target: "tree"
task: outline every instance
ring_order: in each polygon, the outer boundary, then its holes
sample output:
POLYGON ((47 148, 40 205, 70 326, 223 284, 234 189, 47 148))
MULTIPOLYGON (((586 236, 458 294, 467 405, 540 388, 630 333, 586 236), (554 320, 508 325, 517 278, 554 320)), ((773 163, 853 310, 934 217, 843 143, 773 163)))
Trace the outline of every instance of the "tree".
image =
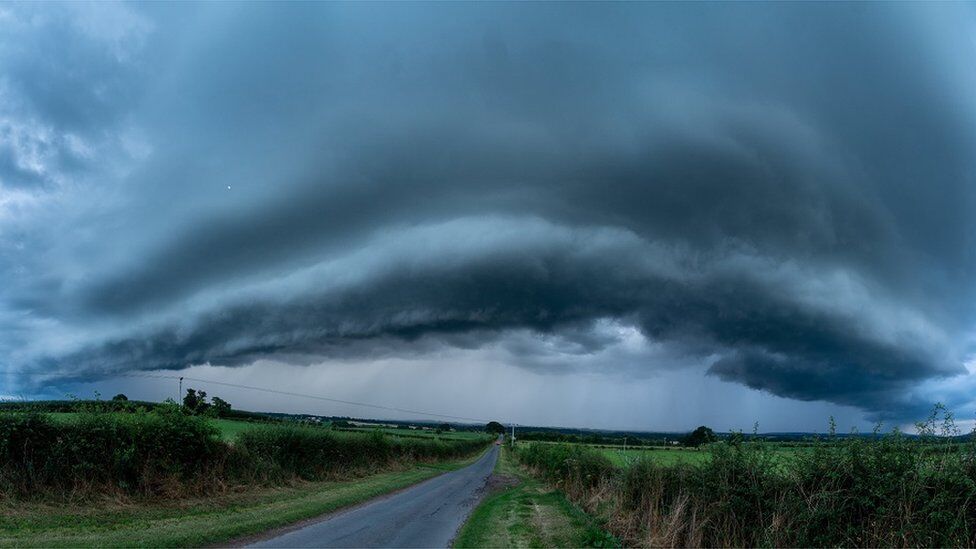
POLYGON ((436 431, 437 433, 448 432, 452 429, 450 425, 446 423, 442 423, 437 427, 436 431))
POLYGON ((485 426, 485 431, 489 433, 499 434, 503 434, 505 431, 505 427, 497 421, 491 421, 485 426))
POLYGON ((696 447, 713 442, 718 439, 713 431, 713 430, 705 426, 700 426, 682 440, 684 445, 696 447))
POLYGON ((205 391, 197 391, 189 387, 183 401, 183 405, 188 411, 196 413, 204 412, 209 405, 207 404, 206 399, 207 395, 205 391))
POLYGON ((112 401, 127 401, 129 400, 125 394, 119 393, 112 398, 112 401))
POLYGON ((215 396, 211 400, 211 406, 214 412, 218 417, 227 415, 231 410, 231 404, 220 398, 215 396))

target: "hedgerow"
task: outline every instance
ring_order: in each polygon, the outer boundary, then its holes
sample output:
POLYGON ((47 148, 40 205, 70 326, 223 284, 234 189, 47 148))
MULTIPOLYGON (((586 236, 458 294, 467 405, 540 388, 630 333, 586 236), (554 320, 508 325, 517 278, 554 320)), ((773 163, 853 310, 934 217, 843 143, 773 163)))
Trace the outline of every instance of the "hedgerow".
POLYGON ((205 420, 179 413, 152 412, 133 414, 80 414, 70 422, 58 422, 43 414, 31 413, 0 413, 0 489, 7 493, 30 494, 39 490, 82 491, 110 485, 125 491, 157 492, 172 481, 183 482, 199 479, 219 468, 228 450, 218 439, 216 430, 205 420))
POLYGON ((766 443, 733 436, 708 448, 710 458, 698 464, 664 465, 646 458, 626 468, 615 468, 598 452, 583 446, 532 443, 519 445, 516 455, 521 463, 565 491, 569 497, 604 520, 611 531, 632 546, 976 546, 976 453, 972 444, 955 437, 950 417, 938 435, 934 416, 920 425, 921 437, 908 437, 897 432, 872 438, 820 439, 802 450, 785 456, 766 443))
POLYGON ((110 492, 150 496, 177 496, 193 493, 208 493, 256 483, 272 484, 300 480, 317 480, 358 474, 407 462, 462 457, 486 446, 488 439, 462 441, 420 440, 400 440, 381 434, 334 433, 323 427, 273 423, 240 434, 232 445, 221 440, 218 432, 206 418, 182 413, 177 406, 161 406, 129 413, 79 412, 69 421, 59 421, 46 414, 33 412, 0 412, 0 496, 20 498, 59 495, 85 496, 110 492))
POLYGON ((234 449, 242 477, 264 481, 272 481, 295 477, 308 480, 319 479, 352 470, 367 470, 385 466, 396 462, 455 458, 470 454, 486 446, 487 440, 442 441, 435 439, 405 439, 377 433, 336 432, 320 428, 294 425, 271 425, 242 432, 235 441, 234 449))

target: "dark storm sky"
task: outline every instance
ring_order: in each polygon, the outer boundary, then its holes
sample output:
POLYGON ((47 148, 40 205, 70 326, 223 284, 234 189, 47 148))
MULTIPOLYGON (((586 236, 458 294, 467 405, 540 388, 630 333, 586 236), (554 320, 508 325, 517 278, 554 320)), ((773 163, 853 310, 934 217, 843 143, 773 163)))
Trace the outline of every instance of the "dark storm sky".
MULTIPOLYGON (((188 367, 233 380, 239 370, 281 388, 315 373, 356 382, 363 392, 400 360, 424 371, 377 395, 454 413, 497 413, 473 383, 461 383, 462 403, 434 402, 417 387, 446 382, 458 368, 505 371, 509 387, 542 376, 564 393, 509 395, 522 416, 546 421, 555 406, 569 424, 590 416, 577 391, 593 382, 617 400, 641 401, 640 385, 687 395, 685 401, 707 411, 727 392, 819 422, 832 405, 849 411, 854 420, 913 420, 939 399, 962 413, 973 407, 969 369, 976 298, 976 10, 968 4, 463 4, 2 5, 0 11, 0 362, 7 394, 45 394, 109 380, 125 372, 188 367)), ((634 416, 621 422, 650 428, 671 424, 659 418, 634 416)), ((752 424, 753 407, 732 422, 752 424)))

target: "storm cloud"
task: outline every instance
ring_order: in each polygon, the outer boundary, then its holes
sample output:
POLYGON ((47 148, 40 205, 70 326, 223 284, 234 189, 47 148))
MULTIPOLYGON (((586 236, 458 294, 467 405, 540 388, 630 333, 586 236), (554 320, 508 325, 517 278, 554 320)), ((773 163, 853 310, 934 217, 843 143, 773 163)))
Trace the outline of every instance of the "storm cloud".
POLYGON ((0 362, 11 372, 45 372, 84 380, 131 370, 177 369, 200 364, 239 366, 267 358, 303 364, 330 358, 437 354, 441 349, 503 346, 515 366, 652 375, 660 370, 704 366, 711 376, 791 399, 824 401, 857 407, 878 417, 909 418, 930 403, 915 388, 966 375, 974 316, 976 172, 976 16, 970 5, 842 4, 222 5, 4 6, 0 25, 17 30, 0 37, 0 243, 0 362), (630 329, 656 350, 623 364, 610 357, 630 329))

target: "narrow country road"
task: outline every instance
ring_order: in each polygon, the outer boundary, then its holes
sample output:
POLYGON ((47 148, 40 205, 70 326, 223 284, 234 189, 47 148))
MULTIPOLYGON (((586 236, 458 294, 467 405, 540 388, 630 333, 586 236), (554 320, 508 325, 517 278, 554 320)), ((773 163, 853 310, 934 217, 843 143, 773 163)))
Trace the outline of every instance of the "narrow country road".
POLYGON ((389 496, 380 497, 360 506, 333 515, 323 520, 270 539, 255 543, 253 547, 283 548, 316 547, 447 547, 484 493, 484 488, 497 460, 499 447, 494 444, 478 461, 464 468, 441 475, 389 496))

